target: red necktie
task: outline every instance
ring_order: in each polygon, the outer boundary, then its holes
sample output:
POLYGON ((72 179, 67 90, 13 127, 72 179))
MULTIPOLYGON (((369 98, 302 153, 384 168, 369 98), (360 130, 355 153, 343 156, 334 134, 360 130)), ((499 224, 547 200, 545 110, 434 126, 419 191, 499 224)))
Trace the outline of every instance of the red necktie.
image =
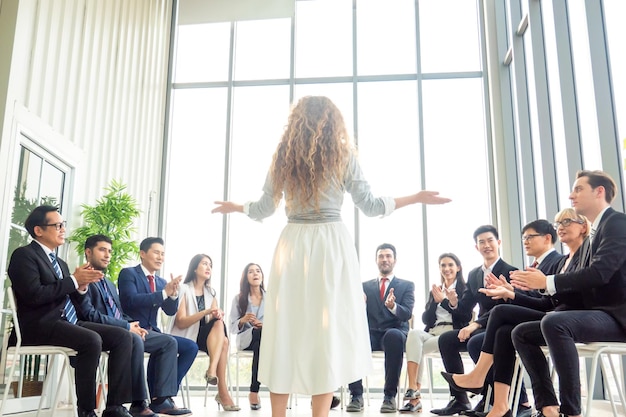
POLYGON ((151 292, 155 292, 155 287, 154 276, 152 275, 148 275, 147 278, 148 278, 151 291, 151 292))
POLYGON ((531 268, 536 268, 538 266, 538 262, 536 261, 535 260, 531 266, 531 268))
POLYGON ((380 292, 380 299, 383 300, 384 300, 384 298, 386 290, 386 281, 389 279, 385 277, 382 277, 381 279, 380 292))

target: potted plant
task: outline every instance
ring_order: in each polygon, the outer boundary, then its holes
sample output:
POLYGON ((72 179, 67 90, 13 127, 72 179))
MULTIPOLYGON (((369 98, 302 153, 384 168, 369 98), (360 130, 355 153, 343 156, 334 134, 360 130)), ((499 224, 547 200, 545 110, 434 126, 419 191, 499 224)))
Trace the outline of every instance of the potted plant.
POLYGON ((67 241, 77 244, 75 248, 80 260, 84 258, 84 243, 89 236, 100 234, 108 236, 112 241, 112 250, 111 259, 107 271, 109 277, 115 284, 120 271, 127 261, 138 256, 139 250, 137 243, 130 236, 136 230, 133 226, 134 221, 141 213, 133 196, 125 192, 126 186, 118 181, 112 180, 109 186, 105 188, 106 194, 95 202, 93 206, 83 204, 81 214, 84 225, 74 230, 67 241))

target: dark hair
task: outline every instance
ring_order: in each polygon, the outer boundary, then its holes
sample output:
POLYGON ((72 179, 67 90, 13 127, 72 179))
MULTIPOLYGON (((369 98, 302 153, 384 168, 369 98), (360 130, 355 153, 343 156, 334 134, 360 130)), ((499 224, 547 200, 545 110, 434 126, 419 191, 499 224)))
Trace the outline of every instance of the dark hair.
POLYGON ((473 239, 475 242, 477 238, 480 234, 487 233, 493 233, 497 240, 499 240, 499 236, 498 231, 493 225, 482 225, 475 230, 473 234, 473 239))
POLYGON ((248 296, 250 293, 250 285, 247 278, 248 271, 251 266, 256 266, 261 270, 262 279, 260 287, 263 294, 264 289, 263 280, 264 282, 264 274, 262 269, 260 265, 255 263, 248 263, 244 269, 240 281, 240 289, 238 303, 239 314, 243 316, 246 312, 248 307, 248 296))
POLYGON ((526 232, 528 229, 532 229, 541 235, 550 235, 551 239, 551 243, 554 244, 557 238, 556 231, 550 222, 544 219, 538 219, 527 224, 522 228, 522 233, 526 232))
MULTIPOLYGON (((205 258, 209 259, 212 268, 212 260, 210 256, 205 254, 196 254, 190 261, 187 273, 185 277, 184 282, 185 283, 195 282, 197 278, 196 274, 196 270, 202 260, 205 258)), ((204 284, 209 290, 211 294, 215 297, 216 293, 214 289, 212 289, 210 285, 211 283, 211 277, 204 284)))
POLYGON ((48 212, 58 212, 59 208, 56 206, 42 205, 35 208, 28 216, 25 221, 24 226, 32 238, 36 239, 37 236, 35 235, 34 228, 37 226, 41 226, 45 225, 48 212))
POLYGON ((162 238, 158 237, 148 237, 143 240, 140 244, 140 251, 146 252, 150 249, 152 245, 156 243, 162 245, 164 245, 164 241, 162 238))
POLYGON ((376 255, 379 253, 377 252, 384 249, 388 249, 392 250, 394 257, 395 260, 396 256, 396 249, 394 245, 388 243, 384 243, 380 245, 379 245, 376 250, 376 255))
MULTIPOLYGON (((455 277, 456 281, 456 290, 459 297, 462 295, 466 288, 466 284, 463 275, 461 262, 457 255, 450 253, 442 253, 438 259, 438 265, 442 259, 447 257, 453 259, 456 264, 460 268, 455 277)), ((442 284, 446 282, 442 275, 441 277, 442 284)))
POLYGON ((610 204, 615 197, 616 191, 616 185, 614 181, 608 174, 603 171, 599 170, 589 171, 591 170, 581 170, 576 173, 576 178, 587 177, 588 182, 593 190, 600 186, 603 186, 605 193, 605 198, 606 202, 610 204))
POLYGON ((112 244, 112 240, 108 237, 104 235, 100 234, 96 234, 91 236, 87 238, 84 244, 84 249, 93 249, 98 243, 103 241, 112 244))

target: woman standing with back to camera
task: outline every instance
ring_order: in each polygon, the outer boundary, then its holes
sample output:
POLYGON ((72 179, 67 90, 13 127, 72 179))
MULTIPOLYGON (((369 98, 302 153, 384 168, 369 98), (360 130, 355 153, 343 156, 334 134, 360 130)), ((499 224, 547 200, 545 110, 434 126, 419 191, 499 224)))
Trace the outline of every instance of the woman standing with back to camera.
POLYGON ((345 191, 350 193, 356 206, 367 216, 387 216, 397 209, 414 203, 441 204, 451 200, 437 196, 437 192, 425 191, 399 198, 373 196, 362 172, 339 110, 328 98, 307 96, 301 99, 293 110, 276 151, 259 200, 241 205, 231 202, 217 201, 213 213, 243 212, 255 221, 272 215, 281 199, 285 198, 288 223, 281 233, 274 253, 265 305, 264 328, 260 351, 259 380, 269 387, 273 417, 285 417, 289 392, 312 395, 313 417, 328 416, 333 390, 369 373, 371 369, 371 349, 357 254, 349 232, 341 220, 341 210, 345 191))

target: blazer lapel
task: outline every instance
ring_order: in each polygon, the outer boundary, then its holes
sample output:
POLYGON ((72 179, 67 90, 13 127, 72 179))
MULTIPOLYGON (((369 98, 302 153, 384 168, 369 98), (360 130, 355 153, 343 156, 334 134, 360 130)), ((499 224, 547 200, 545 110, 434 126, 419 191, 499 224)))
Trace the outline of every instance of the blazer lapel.
MULTIPOLYGON (((142 284, 145 291, 145 293, 151 293, 151 290, 149 286, 148 281, 141 267, 141 265, 137 265, 135 269, 136 277, 142 284)), ((155 289, 157 285, 156 280, 156 275, 155 278, 155 289)))
MULTIPOLYGON (((35 253, 44 263, 47 267, 51 273, 56 279, 60 279, 58 276, 56 271, 55 271, 50 258, 46 254, 42 247, 36 242, 32 240, 31 245, 31 246, 35 253)), ((60 269, 60 264, 59 267, 60 269)))

